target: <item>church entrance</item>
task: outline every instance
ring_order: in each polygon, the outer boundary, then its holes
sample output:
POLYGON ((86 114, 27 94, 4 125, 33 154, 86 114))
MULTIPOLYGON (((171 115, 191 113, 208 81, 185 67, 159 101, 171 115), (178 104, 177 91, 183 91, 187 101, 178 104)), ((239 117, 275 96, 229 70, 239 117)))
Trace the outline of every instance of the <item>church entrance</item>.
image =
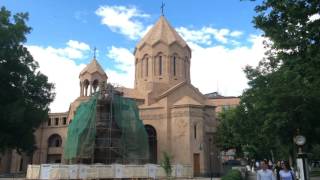
POLYGON ((195 153, 194 155, 193 153, 193 159, 194 163, 193 164, 194 176, 200 176, 200 155, 199 153, 195 153))
POLYGON ((156 131, 154 127, 150 125, 145 125, 145 128, 148 135, 149 151, 149 163, 152 163, 156 164, 157 162, 157 138, 156 131))

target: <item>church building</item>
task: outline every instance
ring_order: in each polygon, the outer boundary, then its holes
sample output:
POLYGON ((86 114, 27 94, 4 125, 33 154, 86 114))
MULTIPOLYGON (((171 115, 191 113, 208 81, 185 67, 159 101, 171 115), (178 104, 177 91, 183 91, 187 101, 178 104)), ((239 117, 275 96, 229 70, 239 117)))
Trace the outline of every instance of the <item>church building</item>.
MULTIPOLYGON (((166 152, 172 156, 172 163, 177 164, 192 165, 194 176, 207 175, 211 172, 217 173, 221 170, 219 152, 215 146, 214 134, 217 126, 216 111, 216 107, 213 100, 200 92, 197 88, 192 85, 190 78, 190 67, 192 63, 192 53, 190 48, 186 42, 175 30, 164 16, 160 16, 155 24, 136 46, 134 51, 135 73, 134 88, 117 87, 117 90, 123 93, 123 96, 134 99, 137 103, 140 117, 148 134, 149 150, 149 163, 160 163, 163 157, 163 152, 166 152)), ((64 147, 67 137, 68 125, 73 118, 80 103, 88 100, 93 93, 97 91, 101 84, 106 84, 108 80, 108 76, 100 65, 95 56, 90 63, 79 73, 79 97, 71 103, 68 111, 60 113, 50 113, 48 120, 41 124, 35 134, 37 148, 32 157, 24 155, 19 155, 14 151, 5 153, 1 158, 0 167, 0 173, 5 172, 16 172, 25 171, 28 163, 38 164, 47 163, 65 163, 63 157, 64 147)))

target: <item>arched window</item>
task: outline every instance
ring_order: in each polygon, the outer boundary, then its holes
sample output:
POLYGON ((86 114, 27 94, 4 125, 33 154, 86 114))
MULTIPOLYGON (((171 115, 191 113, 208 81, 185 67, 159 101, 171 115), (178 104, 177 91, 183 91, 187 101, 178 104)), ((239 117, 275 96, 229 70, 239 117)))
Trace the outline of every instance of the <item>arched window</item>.
POLYGON ((144 70, 143 65, 144 59, 142 59, 140 63, 140 77, 143 77, 143 68, 144 70))
POLYGON ((149 163, 157 163, 157 136, 156 131, 154 127, 150 125, 145 125, 145 128, 148 135, 149 151, 149 163))
POLYGON ((176 56, 174 56, 173 59, 173 75, 176 76, 176 56))
POLYGON ((145 63, 145 76, 148 77, 148 66, 149 68, 148 63, 148 58, 146 58, 145 63))
POLYGON ((197 124, 194 124, 194 139, 197 139, 197 124))
POLYGON ((163 75, 162 74, 162 56, 159 56, 159 76, 163 75))
POLYGON ((48 140, 48 147, 61 147, 62 143, 62 139, 60 135, 56 134, 54 134, 50 136, 48 140))
POLYGON ((96 79, 95 79, 92 84, 92 85, 94 92, 98 91, 98 89, 99 81, 96 79))
POLYGON ((188 63, 188 59, 189 58, 185 57, 184 65, 185 69, 184 67, 184 72, 185 78, 188 78, 188 73, 189 69, 188 66, 189 68, 188 63))
POLYGON ((135 78, 136 78, 140 77, 138 75, 138 66, 137 62, 138 64, 138 59, 136 57, 135 62, 135 78))
POLYGON ((85 82, 83 83, 84 87, 84 95, 87 96, 88 96, 88 92, 89 82, 87 79, 83 81, 85 82))

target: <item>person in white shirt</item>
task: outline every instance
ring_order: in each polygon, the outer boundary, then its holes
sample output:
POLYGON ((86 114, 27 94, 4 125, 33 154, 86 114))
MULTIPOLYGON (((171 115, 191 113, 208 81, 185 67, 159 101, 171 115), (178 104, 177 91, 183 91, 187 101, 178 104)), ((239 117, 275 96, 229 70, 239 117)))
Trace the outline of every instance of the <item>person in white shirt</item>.
POLYGON ((288 162, 286 160, 283 164, 282 162, 282 171, 281 169, 279 173, 280 175, 280 180, 295 180, 293 171, 292 171, 288 162))
POLYGON ((275 177, 272 171, 273 170, 268 169, 268 162, 265 160, 261 161, 261 165, 260 163, 261 168, 257 173, 257 180, 275 180, 275 177))

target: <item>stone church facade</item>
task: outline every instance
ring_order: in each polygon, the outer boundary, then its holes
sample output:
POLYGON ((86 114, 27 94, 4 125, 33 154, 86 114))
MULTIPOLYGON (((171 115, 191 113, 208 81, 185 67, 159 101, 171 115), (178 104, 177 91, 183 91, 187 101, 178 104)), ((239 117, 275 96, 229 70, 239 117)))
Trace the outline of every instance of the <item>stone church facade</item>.
MULTIPOLYGON (((150 163, 160 163, 162 156, 162 152, 166 152, 170 154, 174 164, 187 164, 193 166, 194 176, 203 175, 208 174, 211 170, 216 173, 220 171, 220 165, 219 152, 214 144, 215 140, 214 135, 217 126, 216 111, 216 101, 220 105, 229 101, 217 100, 220 97, 212 98, 203 94, 195 87, 191 84, 190 75, 190 69, 192 53, 188 45, 169 23, 164 16, 161 16, 154 26, 141 40, 136 46, 134 52, 135 60, 135 77, 134 88, 119 87, 117 90, 123 92, 123 96, 135 99, 138 105, 141 120, 143 121, 149 137, 150 163)), ((80 95, 70 106, 68 112, 58 113, 50 113, 48 121, 43 122, 35 134, 38 149, 34 153, 32 157, 28 157, 25 155, 19 155, 14 151, 7 152, 2 155, 0 160, 0 173, 25 171, 28 163, 38 164, 45 163, 64 163, 63 158, 63 149, 67 136, 67 131, 68 125, 73 118, 77 108, 81 102, 88 100, 93 92, 98 90, 99 86, 107 83, 108 78, 95 57, 86 68, 82 70, 79 76, 80 82, 80 95)), ((233 106, 239 102, 232 99, 233 106)))

